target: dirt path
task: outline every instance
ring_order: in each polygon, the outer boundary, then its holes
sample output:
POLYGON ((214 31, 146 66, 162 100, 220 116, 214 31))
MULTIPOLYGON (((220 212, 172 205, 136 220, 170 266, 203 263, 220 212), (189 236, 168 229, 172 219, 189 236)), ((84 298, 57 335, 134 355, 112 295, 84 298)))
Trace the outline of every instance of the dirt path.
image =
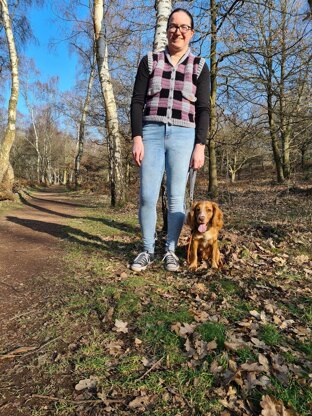
POLYGON ((54 188, 52 192, 33 193, 22 198, 24 204, 22 208, 10 212, 0 218, 0 353, 5 353, 30 342, 27 322, 22 324, 23 318, 27 321, 27 316, 31 316, 39 308, 44 307, 45 300, 43 295, 47 284, 47 280, 50 275, 62 275, 62 246, 61 242, 64 232, 64 219, 73 218, 78 215, 77 204, 69 199, 60 188, 54 188))

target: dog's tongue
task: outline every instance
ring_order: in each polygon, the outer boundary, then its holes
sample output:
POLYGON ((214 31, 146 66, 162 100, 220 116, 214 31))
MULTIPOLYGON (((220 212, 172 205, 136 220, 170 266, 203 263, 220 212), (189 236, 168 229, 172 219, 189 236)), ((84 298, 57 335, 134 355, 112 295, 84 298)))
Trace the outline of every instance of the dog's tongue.
POLYGON ((198 230, 201 234, 202 233, 206 232, 207 228, 206 224, 200 224, 198 228, 198 230))

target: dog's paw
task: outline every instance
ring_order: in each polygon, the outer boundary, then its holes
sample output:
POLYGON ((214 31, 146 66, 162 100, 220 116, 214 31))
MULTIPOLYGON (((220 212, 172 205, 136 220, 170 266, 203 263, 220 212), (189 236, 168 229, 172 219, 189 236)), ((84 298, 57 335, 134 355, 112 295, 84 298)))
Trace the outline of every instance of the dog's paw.
POLYGON ((197 267, 197 263, 191 263, 189 266, 189 270, 192 271, 196 271, 197 267))

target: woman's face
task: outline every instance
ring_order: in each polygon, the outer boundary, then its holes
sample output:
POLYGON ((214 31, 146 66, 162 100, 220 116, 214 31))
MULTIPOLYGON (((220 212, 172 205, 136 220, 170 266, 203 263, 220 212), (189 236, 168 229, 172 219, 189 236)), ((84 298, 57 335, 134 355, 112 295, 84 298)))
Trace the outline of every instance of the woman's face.
POLYGON ((169 51, 174 53, 181 52, 186 52, 189 46, 189 43, 194 34, 194 30, 190 29, 186 32, 182 33, 180 29, 176 28, 183 25, 191 27, 191 19, 184 11, 179 11, 174 13, 171 17, 168 27, 167 34, 169 51), (170 25, 173 25, 174 27, 170 29, 170 25))

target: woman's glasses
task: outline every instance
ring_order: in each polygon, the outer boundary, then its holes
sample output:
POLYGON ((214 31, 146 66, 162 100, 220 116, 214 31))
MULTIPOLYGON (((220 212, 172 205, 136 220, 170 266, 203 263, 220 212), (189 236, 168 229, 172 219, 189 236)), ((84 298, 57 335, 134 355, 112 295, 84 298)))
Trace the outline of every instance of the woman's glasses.
POLYGON ((187 33, 188 31, 192 29, 191 27, 187 25, 183 25, 169 24, 168 27, 168 31, 173 33, 177 31, 178 29, 183 34, 187 33))

